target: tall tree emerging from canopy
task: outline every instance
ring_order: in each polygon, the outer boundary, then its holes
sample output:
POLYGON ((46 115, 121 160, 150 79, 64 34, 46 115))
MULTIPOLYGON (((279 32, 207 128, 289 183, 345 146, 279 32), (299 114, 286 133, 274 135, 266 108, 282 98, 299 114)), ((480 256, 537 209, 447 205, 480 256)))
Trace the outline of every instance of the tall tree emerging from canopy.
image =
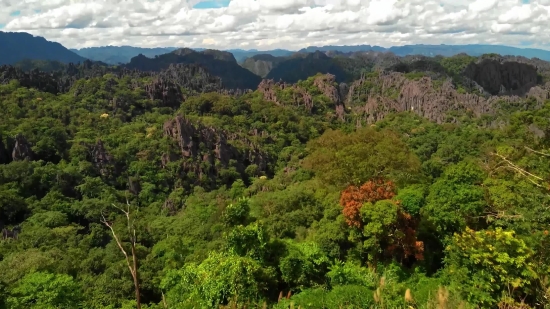
POLYGON ((378 131, 371 128, 364 128, 349 134, 339 131, 328 131, 319 138, 308 144, 310 154, 304 161, 304 166, 316 172, 317 176, 325 183, 343 188, 349 185, 360 185, 371 179, 386 178, 393 179, 400 183, 410 179, 416 174, 420 167, 420 163, 418 159, 401 139, 394 132, 386 130, 378 131))
POLYGON ((360 186, 350 186, 342 192, 340 201, 346 221, 351 228, 361 230, 363 247, 368 252, 370 261, 379 261, 381 251, 384 255, 393 257, 402 262, 413 258, 418 260, 423 258, 423 242, 417 241, 416 233, 417 220, 403 210, 398 201, 390 200, 396 196, 394 182, 379 179, 369 181, 360 186))

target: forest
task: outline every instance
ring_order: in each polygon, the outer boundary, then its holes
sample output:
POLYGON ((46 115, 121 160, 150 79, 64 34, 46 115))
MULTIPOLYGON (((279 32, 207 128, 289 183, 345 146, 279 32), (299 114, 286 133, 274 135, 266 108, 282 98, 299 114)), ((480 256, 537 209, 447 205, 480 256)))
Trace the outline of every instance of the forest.
POLYGON ((347 88, 336 84, 334 76, 318 74, 291 84, 264 81, 256 91, 225 91, 218 79, 199 68, 182 64, 151 74, 87 64, 66 68, 64 73, 25 72, 8 66, 0 71, 0 309, 73 309, 303 308, 349 309, 424 308, 428 309, 475 308, 550 308, 550 100, 529 95, 491 99, 483 113, 465 103, 444 109, 441 104, 430 112, 414 106, 399 111, 390 104, 365 108, 365 102, 399 102, 411 83, 429 83, 431 92, 453 89, 453 100, 489 97, 456 78, 474 58, 455 57, 436 60, 451 77, 409 68, 389 74, 373 69, 347 88), (387 86, 390 79, 403 86, 387 86))

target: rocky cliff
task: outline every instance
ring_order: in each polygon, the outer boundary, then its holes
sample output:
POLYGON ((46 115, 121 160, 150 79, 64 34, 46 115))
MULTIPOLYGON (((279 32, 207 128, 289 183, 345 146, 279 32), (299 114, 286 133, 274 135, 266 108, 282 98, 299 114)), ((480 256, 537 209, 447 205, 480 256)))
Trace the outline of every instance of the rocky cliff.
MULTIPOLYGON (((382 72, 377 75, 364 76, 352 84, 346 99, 346 104, 352 113, 359 115, 366 123, 373 123, 383 118, 389 113, 394 112, 411 111, 423 117, 439 123, 451 121, 453 112, 467 112, 473 116, 490 115, 495 113, 498 108, 498 104, 503 102, 510 103, 524 104, 523 97, 515 96, 482 96, 470 93, 464 93, 458 92, 450 79, 443 81, 435 81, 428 77, 417 79, 409 79, 405 74, 394 72, 382 72)), ((550 98, 550 85, 532 87, 527 94, 540 102, 550 98)))
POLYGON ((33 159, 34 155, 30 144, 22 134, 18 134, 15 138, 15 144, 12 151, 12 160, 16 161, 31 160, 33 159))
POLYGON ((312 89, 308 90, 302 86, 290 84, 281 81, 277 82, 271 79, 264 79, 258 87, 258 91, 263 94, 263 98, 267 101, 271 101, 278 105, 289 104, 296 106, 302 106, 309 114, 323 111, 327 107, 332 109, 338 119, 343 120, 345 111, 343 99, 348 92, 348 88, 346 84, 342 82, 338 87, 335 76, 331 74, 322 74, 309 79, 312 83, 312 89), (314 100, 314 95, 321 94, 329 102, 318 100, 314 100), (290 100, 287 99, 283 100, 278 97, 293 98, 290 100))
POLYGON ((213 182, 223 178, 221 174, 223 168, 234 168, 237 173, 244 175, 247 173, 247 168, 253 165, 254 167, 248 170, 249 174, 252 170, 256 175, 267 171, 269 162, 269 156, 256 145, 249 140, 245 138, 240 137, 235 134, 230 134, 221 130, 198 123, 194 123, 190 120, 181 116, 178 116, 164 124, 164 135, 176 141, 180 151, 180 155, 172 154, 165 154, 161 159, 163 164, 183 158, 184 159, 183 166, 185 173, 194 173, 199 181, 209 180, 213 182))
POLYGON ((286 57, 277 57, 267 54, 260 54, 252 57, 248 58, 243 62, 242 67, 263 78, 267 76, 271 70, 287 59, 286 57))
POLYGON ((522 95, 526 93, 538 83, 538 75, 537 68, 529 64, 501 59, 484 59, 478 62, 471 63, 464 72, 464 76, 474 81, 481 86, 484 90, 493 95, 522 95))

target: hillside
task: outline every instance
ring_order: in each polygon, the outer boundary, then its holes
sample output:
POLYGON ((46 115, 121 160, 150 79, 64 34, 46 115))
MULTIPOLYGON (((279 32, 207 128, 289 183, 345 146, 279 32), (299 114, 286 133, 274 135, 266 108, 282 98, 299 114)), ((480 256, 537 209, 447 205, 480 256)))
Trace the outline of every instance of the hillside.
POLYGON ((228 52, 213 50, 205 50, 198 52, 191 49, 178 49, 170 53, 160 55, 154 58, 149 58, 142 55, 137 56, 131 59, 130 63, 123 66, 128 69, 135 69, 143 71, 152 71, 156 72, 167 68, 172 64, 196 64, 204 67, 210 74, 220 77, 225 87, 233 89, 255 89, 261 80, 261 78, 238 65, 232 54, 228 52))
POLYGON ((67 49, 58 43, 48 41, 42 37, 34 36, 28 33, 2 32, 0 30, 0 65, 14 64, 23 60, 44 60, 57 61, 63 63, 76 63, 85 61, 87 58, 82 57, 67 49))
POLYGON ((137 55, 128 66, 115 67, 89 61, 60 67, 41 62, 25 64, 47 67, 52 72, 26 71, 14 66, 0 66, 0 262, 0 309, 84 308, 95 309, 233 308, 270 309, 307 308, 348 309, 371 308, 463 309, 486 308, 547 308, 550 304, 550 237, 550 183, 550 102, 549 63, 536 59, 490 55, 472 57, 464 54, 451 57, 398 56, 388 52, 297 53, 269 72, 300 80, 294 83, 254 76, 259 85, 246 92, 231 87, 252 85, 252 73, 240 67, 231 53, 182 49, 153 58, 137 55), (340 75, 317 74, 320 68, 340 75))

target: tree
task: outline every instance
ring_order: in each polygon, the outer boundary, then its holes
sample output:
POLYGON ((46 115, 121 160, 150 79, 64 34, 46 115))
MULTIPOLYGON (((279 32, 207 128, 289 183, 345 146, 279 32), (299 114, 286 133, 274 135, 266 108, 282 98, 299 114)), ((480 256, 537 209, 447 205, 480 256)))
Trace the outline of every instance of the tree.
POLYGON ((365 204, 361 211, 363 248, 369 253, 369 260, 375 264, 383 258, 388 257, 395 258, 398 262, 403 263, 423 259, 423 243, 416 238, 416 222, 410 215, 403 211, 397 202, 389 200, 381 200, 374 204, 370 203, 365 204))
POLYGON ((413 175, 419 171, 420 163, 418 159, 409 149, 397 134, 387 130, 377 131, 371 128, 364 128, 349 134, 339 131, 333 131, 329 130, 319 138, 309 143, 308 147, 310 154, 304 159, 304 166, 316 172, 316 174, 324 183, 343 188, 349 185, 359 185, 372 179, 387 178, 396 180, 400 183, 410 181, 413 175))
POLYGON ((127 230, 129 237, 131 249, 131 259, 126 251, 123 246, 113 227, 113 223, 107 220, 103 214, 102 217, 102 222, 110 229, 113 236, 119 248, 124 255, 126 263, 131 274, 133 279, 135 291, 135 296, 137 309, 141 309, 141 300, 139 279, 138 270, 138 261, 136 251, 136 245, 137 241, 136 232, 134 225, 134 220, 131 219, 130 206, 129 202, 127 201, 127 210, 120 208, 113 204, 113 206, 121 211, 125 214, 127 222, 127 230))
POLYGON ((283 280, 290 286, 299 289, 304 289, 315 285, 319 285, 323 283, 325 279, 324 275, 328 270, 329 264, 329 260, 316 243, 307 242, 298 244, 288 240, 287 245, 288 254, 280 260, 279 267, 283 280))
POLYGON ((239 198, 236 202, 231 204, 227 206, 223 214, 223 218, 222 219, 225 225, 229 226, 246 225, 249 220, 249 214, 250 210, 249 201, 247 198, 239 198))
POLYGON ((532 260, 533 252, 522 240, 516 237, 514 231, 505 231, 501 229, 476 231, 466 228, 462 233, 454 235, 451 243, 446 249, 445 265, 446 264, 445 272, 450 279, 471 303, 484 307, 489 307, 498 302, 503 292, 511 293, 514 298, 521 300, 527 293, 531 284, 536 277, 532 260))
POLYGON ((81 293, 78 285, 71 276, 60 274, 55 274, 43 272, 36 272, 27 275, 20 280, 10 294, 7 301, 9 308, 18 309, 74 309, 79 308, 80 297, 81 293))
POLYGON ((450 166, 446 169, 442 177, 438 180, 430 187, 426 205, 423 209, 423 213, 427 218, 434 225, 438 232, 447 235, 463 230, 467 226, 473 227, 483 216, 487 205, 484 188, 482 186, 485 176, 485 174, 476 163, 469 161, 463 161, 458 164, 450 166))
POLYGON ((201 264, 190 263, 181 269, 168 271, 161 283, 162 289, 167 291, 166 296, 167 304, 172 308, 177 309, 192 305, 202 308, 219 308, 219 304, 226 304, 233 299, 239 302, 255 301, 259 299, 263 290, 262 283, 266 282, 265 274, 257 261, 247 257, 242 257, 220 253, 212 253, 201 264))
POLYGON ((395 195, 395 186, 393 182, 389 181, 385 181, 381 179, 369 181, 358 187, 352 185, 341 193, 340 204, 343 208, 343 213, 349 226, 362 227, 362 223, 360 213, 362 206, 366 203, 374 203, 381 200, 387 200, 392 199, 395 195))
POLYGON ((402 209, 399 202, 390 200, 395 196, 395 186, 393 182, 380 179, 368 181, 359 187, 351 186, 342 192, 340 199, 340 203, 343 208, 343 213, 349 226, 359 230, 361 234, 362 247, 368 252, 370 261, 376 262, 384 256, 391 256, 396 258, 401 262, 411 258, 422 259, 423 243, 416 240, 416 220, 402 209))

